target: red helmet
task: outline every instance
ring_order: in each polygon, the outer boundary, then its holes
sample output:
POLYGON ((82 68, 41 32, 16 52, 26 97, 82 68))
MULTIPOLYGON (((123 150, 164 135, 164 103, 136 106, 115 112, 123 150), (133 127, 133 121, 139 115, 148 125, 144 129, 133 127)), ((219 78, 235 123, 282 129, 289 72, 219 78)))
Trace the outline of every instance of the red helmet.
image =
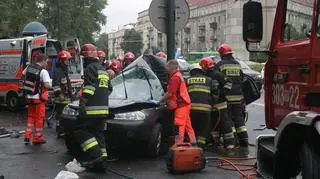
POLYGON ((97 51, 97 56, 100 58, 105 58, 106 56, 105 52, 103 51, 97 51))
POLYGON ((119 71, 123 70, 122 69, 122 66, 120 61, 116 60, 114 60, 109 64, 109 68, 116 72, 119 71))
POLYGON ((91 57, 96 58, 97 56, 97 51, 95 46, 91 44, 84 44, 81 48, 81 55, 85 57, 91 57))
POLYGON ((67 60, 72 57, 70 53, 67 51, 63 50, 59 52, 58 55, 58 59, 61 60, 67 60))
POLYGON ((219 46, 217 51, 218 51, 221 57, 225 56, 226 55, 234 53, 232 52, 232 48, 227 44, 223 44, 219 46))
POLYGON ((202 69, 206 71, 207 70, 214 67, 215 65, 214 61, 209 57, 204 57, 206 58, 202 58, 199 63, 199 64, 202 68, 202 69))
POLYGON ((161 52, 156 53, 156 56, 164 58, 168 58, 167 57, 166 53, 165 53, 161 51, 161 52))
POLYGON ((135 55, 131 52, 127 52, 124 56, 124 60, 128 60, 133 61, 135 60, 135 55))

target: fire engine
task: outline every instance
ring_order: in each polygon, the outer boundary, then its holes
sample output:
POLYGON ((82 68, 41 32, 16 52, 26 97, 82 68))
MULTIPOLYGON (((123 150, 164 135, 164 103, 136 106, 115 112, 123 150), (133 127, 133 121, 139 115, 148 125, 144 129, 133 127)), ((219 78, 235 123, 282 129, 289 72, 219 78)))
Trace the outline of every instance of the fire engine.
POLYGON ((21 106, 24 106, 24 99, 22 94, 19 90, 23 82, 22 75, 23 70, 30 62, 31 56, 34 51, 40 51, 48 55, 49 59, 47 69, 51 77, 56 69, 55 65, 57 60, 57 53, 64 48, 68 48, 73 56, 71 60, 69 72, 71 80, 74 86, 82 82, 81 76, 83 75, 83 71, 82 60, 79 53, 80 49, 79 41, 76 39, 70 39, 62 43, 57 40, 48 38, 46 29, 41 23, 33 22, 25 26, 23 33, 24 37, 12 39, 0 39, 0 103, 5 104, 11 109, 16 109, 21 106))
POLYGON ((276 130, 274 135, 264 135, 258 136, 256 140, 257 166, 257 170, 260 175, 265 178, 286 179, 298 176, 304 179, 320 179, 320 173, 320 82, 320 20, 320 0, 278 0, 270 45, 265 51, 260 45, 263 39, 263 12, 261 2, 251 1, 244 4, 243 8, 243 39, 249 52, 264 52, 268 54, 268 60, 265 67, 265 120, 267 128, 276 130), (299 17, 301 19, 292 20, 292 12, 300 10, 299 17))

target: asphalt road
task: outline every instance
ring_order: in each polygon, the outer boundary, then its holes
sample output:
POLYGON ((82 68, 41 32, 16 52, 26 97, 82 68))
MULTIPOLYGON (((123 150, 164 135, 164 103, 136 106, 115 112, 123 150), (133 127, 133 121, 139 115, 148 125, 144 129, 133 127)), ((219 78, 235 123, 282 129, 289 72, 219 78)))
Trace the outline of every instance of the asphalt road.
MULTIPOLYGON (((47 140, 47 144, 40 146, 25 146, 23 143, 23 137, 17 138, 4 138, 0 139, 0 176, 3 175, 7 179, 31 179, 54 178, 61 170, 65 170, 64 165, 73 159, 66 152, 63 141, 55 138, 55 130, 46 128, 45 133, 47 140)), ((165 163, 165 157, 161 157, 157 159, 152 159, 145 157, 143 152, 137 147, 127 147, 120 153, 119 160, 109 165, 109 169, 132 177, 136 179, 159 179, 164 178, 168 179, 172 178, 183 179, 195 178, 226 179, 239 179, 240 175, 236 172, 221 170, 216 167, 217 162, 210 162, 204 171, 200 173, 192 173, 180 175, 172 175, 168 173, 165 163)), ((255 139, 258 135, 270 133, 273 132, 269 130, 259 131, 255 131, 252 129, 261 128, 264 123, 264 107, 263 100, 260 99, 247 107, 249 114, 249 119, 247 123, 250 143, 255 143, 255 139)), ((22 112, 18 113, 9 112, 4 108, 0 108, 0 127, 5 127, 10 130, 15 129, 24 130, 25 122, 25 116, 22 112)), ((79 174, 80 178, 87 179, 112 178, 124 178, 111 172, 104 174, 96 174, 84 172, 79 174)), ((255 151, 253 147, 249 147, 249 157, 255 157, 255 151)), ((214 152, 206 152, 206 156, 219 156, 214 152)), ((245 155, 246 151, 239 151, 232 155, 245 155)), ((254 160, 246 162, 253 164, 254 160)))

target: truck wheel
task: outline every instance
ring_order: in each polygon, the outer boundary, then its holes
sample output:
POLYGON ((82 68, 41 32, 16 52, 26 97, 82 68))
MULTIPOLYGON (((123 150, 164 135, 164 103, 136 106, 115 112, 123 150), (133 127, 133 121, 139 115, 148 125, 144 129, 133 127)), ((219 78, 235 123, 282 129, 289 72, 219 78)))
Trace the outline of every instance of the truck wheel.
POLYGON ((320 152, 315 149, 315 145, 305 142, 304 144, 303 142, 301 153, 301 166, 302 178, 305 179, 319 179, 320 177, 320 152))
POLYGON ((8 109, 13 110, 17 110, 19 106, 19 96, 17 94, 13 93, 9 93, 6 98, 6 102, 8 109))
POLYGON ((148 143, 148 152, 149 156, 154 157, 158 157, 160 155, 160 151, 162 146, 163 137, 162 126, 160 123, 157 123, 154 127, 152 131, 152 133, 148 143))

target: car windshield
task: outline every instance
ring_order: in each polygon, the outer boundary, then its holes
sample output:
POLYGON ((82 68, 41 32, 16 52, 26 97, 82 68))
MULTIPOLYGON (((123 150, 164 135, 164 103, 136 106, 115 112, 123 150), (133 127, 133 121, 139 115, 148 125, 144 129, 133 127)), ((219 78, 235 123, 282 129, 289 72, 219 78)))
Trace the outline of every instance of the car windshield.
POLYGON ((152 99, 159 100, 163 94, 163 90, 160 82, 153 72, 147 69, 137 66, 127 70, 113 79, 112 79, 111 83, 113 87, 113 92, 109 95, 110 99, 128 99, 134 101, 138 101, 142 102, 152 100, 152 99))
POLYGON ((71 58, 69 61, 69 74, 80 74, 81 72, 81 63, 80 59, 76 58, 71 58))

